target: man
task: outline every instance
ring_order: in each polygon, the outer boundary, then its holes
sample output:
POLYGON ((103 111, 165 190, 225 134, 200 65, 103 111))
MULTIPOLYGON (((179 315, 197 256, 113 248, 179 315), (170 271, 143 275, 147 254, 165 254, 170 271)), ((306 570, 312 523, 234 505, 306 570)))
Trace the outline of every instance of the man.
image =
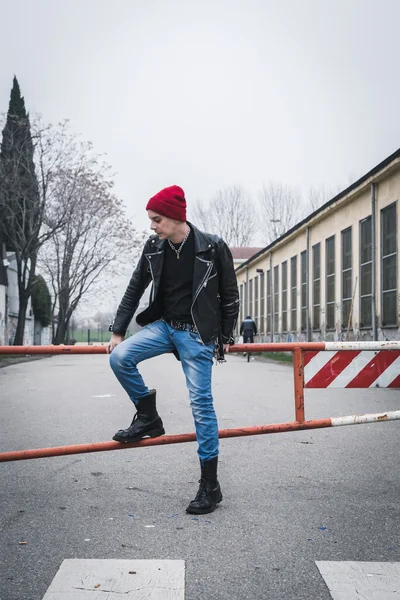
POLYGON ((257 327, 254 321, 250 316, 246 316, 245 320, 241 324, 240 329, 240 333, 243 337, 243 343, 254 343, 254 336, 257 335, 257 327))
POLYGON ((180 361, 185 375, 196 432, 201 471, 200 486, 195 498, 186 509, 188 513, 199 514, 212 512, 223 498, 217 476, 217 468, 219 448, 217 419, 214 411, 211 387, 211 375, 214 352, 219 360, 224 360, 224 354, 232 343, 239 307, 238 291, 232 256, 225 242, 217 236, 201 232, 186 220, 186 202, 184 191, 177 185, 162 190, 150 199, 146 207, 154 234, 146 243, 140 259, 117 311, 115 319, 110 329, 113 333, 108 346, 111 367, 135 406, 137 411, 130 426, 117 432, 113 439, 120 442, 135 442, 146 436, 155 437, 165 434, 162 421, 156 409, 156 392, 146 386, 137 368, 140 361, 172 351, 180 361), (137 323, 145 328, 124 341, 126 330, 145 290, 151 281, 152 287, 148 307, 136 317, 137 323))

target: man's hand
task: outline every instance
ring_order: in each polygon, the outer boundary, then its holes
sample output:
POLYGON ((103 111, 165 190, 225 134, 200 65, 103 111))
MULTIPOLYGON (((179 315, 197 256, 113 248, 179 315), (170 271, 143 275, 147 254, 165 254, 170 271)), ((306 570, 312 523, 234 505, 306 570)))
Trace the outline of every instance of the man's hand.
POLYGON ((107 354, 110 354, 114 349, 119 344, 124 341, 124 335, 118 334, 113 333, 109 342, 106 347, 107 354))
POLYGON ((224 353, 229 353, 230 344, 225 344, 223 345, 224 353))

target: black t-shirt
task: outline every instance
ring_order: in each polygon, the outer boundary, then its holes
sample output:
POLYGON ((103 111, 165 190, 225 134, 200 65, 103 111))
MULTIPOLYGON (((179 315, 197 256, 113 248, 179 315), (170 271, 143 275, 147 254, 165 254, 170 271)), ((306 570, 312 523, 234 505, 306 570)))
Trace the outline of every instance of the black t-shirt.
MULTIPOLYGON (((162 317, 166 320, 178 320, 187 323, 192 323, 191 311, 193 288, 193 275, 195 255, 194 248, 194 237, 192 229, 179 255, 178 260, 176 253, 170 246, 167 239, 164 245, 164 259, 162 272, 160 293, 162 312, 162 317)), ((178 250, 181 243, 173 245, 178 250)))

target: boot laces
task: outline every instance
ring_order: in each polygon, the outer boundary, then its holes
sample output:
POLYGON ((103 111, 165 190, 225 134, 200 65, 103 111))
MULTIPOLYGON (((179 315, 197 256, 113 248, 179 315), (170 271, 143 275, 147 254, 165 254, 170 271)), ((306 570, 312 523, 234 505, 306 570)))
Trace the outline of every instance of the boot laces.
POLYGON ((206 485, 204 480, 202 479, 200 479, 198 483, 200 484, 199 489, 196 495, 195 500, 196 501, 200 501, 202 498, 206 496, 206 485))

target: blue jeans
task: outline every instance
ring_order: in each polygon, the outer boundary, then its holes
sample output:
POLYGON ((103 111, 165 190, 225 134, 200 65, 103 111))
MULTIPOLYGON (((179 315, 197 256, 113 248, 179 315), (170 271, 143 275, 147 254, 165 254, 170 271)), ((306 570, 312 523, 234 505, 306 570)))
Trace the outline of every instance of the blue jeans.
POLYGON ((211 378, 213 361, 214 343, 205 345, 199 339, 198 334, 185 330, 176 330, 164 321, 160 320, 150 324, 133 336, 125 340, 114 349, 110 356, 110 365, 119 381, 134 404, 138 398, 149 395, 150 391, 144 382, 137 368, 138 363, 146 359, 176 350, 179 354, 186 380, 195 427, 198 444, 198 454, 202 463, 218 456, 219 447, 217 418, 214 410, 211 386, 211 378))

